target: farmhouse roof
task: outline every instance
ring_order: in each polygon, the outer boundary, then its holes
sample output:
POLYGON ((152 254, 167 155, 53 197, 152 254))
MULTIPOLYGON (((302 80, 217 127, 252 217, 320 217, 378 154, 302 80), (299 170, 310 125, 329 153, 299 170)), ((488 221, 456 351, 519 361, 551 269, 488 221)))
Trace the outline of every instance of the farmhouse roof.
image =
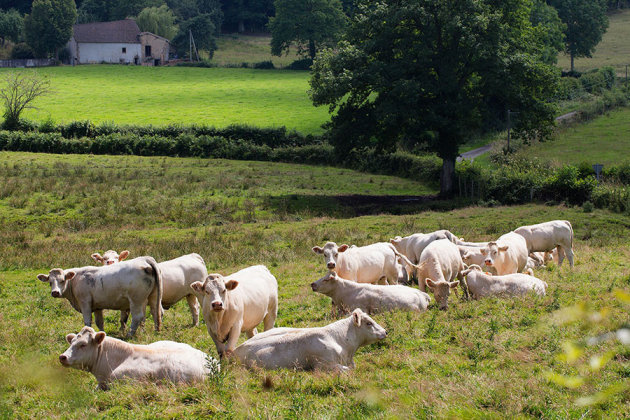
POLYGON ((139 38, 140 30, 136 22, 131 19, 126 19, 117 21, 80 24, 73 25, 73 35, 77 43, 139 43, 139 38))

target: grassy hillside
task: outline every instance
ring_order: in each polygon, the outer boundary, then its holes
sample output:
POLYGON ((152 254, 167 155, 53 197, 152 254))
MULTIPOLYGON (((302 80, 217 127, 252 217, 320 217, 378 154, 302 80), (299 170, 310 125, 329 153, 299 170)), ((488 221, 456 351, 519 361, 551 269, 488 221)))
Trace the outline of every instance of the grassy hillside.
POLYGON ((572 126, 559 130, 552 141, 536 144, 523 150, 521 153, 531 157, 535 157, 545 160, 551 160, 560 163, 577 164, 582 162, 599 163, 606 165, 613 165, 630 160, 630 109, 625 108, 617 110, 582 124, 572 126))
MULTIPOLYGON (((41 121, 50 118, 57 122, 89 119, 95 122, 113 121, 118 124, 149 124, 158 125, 198 123, 220 127, 232 124, 246 124, 263 127, 281 126, 307 133, 321 133, 321 125, 329 119, 326 107, 314 108, 308 97, 308 72, 303 72, 216 68, 148 67, 111 65, 90 65, 88 66, 43 68, 36 71, 50 79, 54 94, 37 100, 35 104, 39 109, 25 112, 27 118, 41 121)), ((5 72, 12 70, 2 69, 0 76, 5 72)))
MULTIPOLYGON (((630 288, 630 224, 626 216, 599 211, 587 214, 576 208, 533 205, 416 213, 415 208, 381 208, 381 214, 353 218, 353 205, 340 206, 335 194, 415 194, 428 191, 420 184, 388 177, 377 177, 344 170, 263 163, 184 159, 62 156, 4 152, 0 156, 0 256, 0 418, 69 417, 173 418, 178 417, 296 417, 537 418, 624 417, 630 410, 627 393, 596 407, 578 407, 574 399, 627 379, 629 350, 609 341, 591 349, 579 360, 588 362, 590 354, 612 351, 616 356, 585 385, 570 391, 548 382, 545 373, 551 370, 574 376, 580 366, 562 364, 557 357, 565 341, 585 334, 579 323, 562 324, 556 311, 579 302, 597 310, 610 308, 605 322, 597 325, 597 333, 628 320, 628 311, 611 297, 613 288, 630 288), (309 249, 328 240, 360 245, 386 240, 395 235, 446 228, 470 240, 489 240, 520 225, 559 218, 573 221, 577 261, 574 270, 552 266, 536 273, 549 284, 547 297, 465 302, 453 297, 449 310, 375 315, 375 320, 389 330, 387 340, 361 349, 355 357, 356 371, 340 376, 319 372, 251 372, 231 362, 224 363, 221 377, 193 386, 116 383, 109 392, 97 391, 95 379, 89 373, 61 368, 57 356, 68 347, 63 337, 82 328, 81 316, 65 301, 51 298, 49 288, 34 277, 52 267, 91 264, 90 252, 126 248, 135 256, 149 254, 161 260, 199 251, 212 271, 227 273, 252 264, 265 263, 279 280, 280 303, 277 326, 307 327, 330 323, 330 300, 309 290, 308 284, 323 275, 323 261, 309 249)), ((185 342, 217 355, 204 325, 191 328, 188 307, 182 301, 164 315, 165 330, 155 334, 149 321, 132 342, 145 343, 167 339, 185 342)), ((106 312, 106 333, 118 337, 116 311, 106 312)))
POLYGON ((272 61, 276 67, 286 67, 298 58, 295 53, 295 49, 292 49, 288 55, 284 55, 280 57, 271 55, 270 46, 271 36, 267 34, 254 36, 237 34, 223 34, 217 40, 217 48, 211 61, 221 66, 228 65, 239 65, 244 62, 249 63, 253 63, 265 61, 272 61))
MULTIPOLYGON (((609 27, 602 40, 597 46, 592 58, 575 58, 575 68, 579 71, 584 71, 605 66, 610 66, 614 67, 619 75, 625 75, 625 66, 630 64, 630 44, 628 41, 630 38, 630 9, 623 9, 622 11, 609 14, 609 27)), ((570 70, 570 57, 566 55, 559 55, 558 65, 564 70, 570 70)))

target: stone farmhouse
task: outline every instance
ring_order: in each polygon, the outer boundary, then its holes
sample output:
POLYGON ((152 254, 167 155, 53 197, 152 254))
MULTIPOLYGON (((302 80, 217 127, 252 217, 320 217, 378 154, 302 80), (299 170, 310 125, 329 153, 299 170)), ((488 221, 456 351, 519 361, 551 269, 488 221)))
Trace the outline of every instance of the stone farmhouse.
POLYGON ((167 39, 148 32, 141 32, 136 22, 132 18, 118 21, 77 24, 73 26, 73 35, 68 44, 72 64, 111 63, 129 64, 155 66, 169 62, 170 43, 167 39))

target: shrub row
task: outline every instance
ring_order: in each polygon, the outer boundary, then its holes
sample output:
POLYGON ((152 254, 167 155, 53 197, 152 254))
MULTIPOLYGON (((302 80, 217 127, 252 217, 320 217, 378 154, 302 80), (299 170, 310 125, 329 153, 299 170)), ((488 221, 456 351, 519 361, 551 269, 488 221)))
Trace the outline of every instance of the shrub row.
POLYGON ((586 73, 578 73, 576 72, 563 74, 563 76, 560 80, 557 99, 562 100, 574 100, 583 97, 586 93, 591 94, 600 95, 606 91, 615 87, 617 83, 617 78, 613 67, 604 67, 600 69, 595 69, 586 73))
POLYGON ((439 178, 440 162, 436 157, 421 157, 403 153, 385 154, 370 150, 356 151, 344 156, 336 155, 333 147, 326 143, 272 147, 266 144, 256 144, 249 141, 218 136, 182 134, 176 137, 165 137, 154 135, 141 135, 133 133, 115 133, 93 137, 67 138, 58 132, 46 133, 12 131, 0 131, 0 150, 68 154, 96 154, 216 158, 284 162, 345 167, 365 172, 392 175, 413 179, 420 179, 437 182, 439 178))

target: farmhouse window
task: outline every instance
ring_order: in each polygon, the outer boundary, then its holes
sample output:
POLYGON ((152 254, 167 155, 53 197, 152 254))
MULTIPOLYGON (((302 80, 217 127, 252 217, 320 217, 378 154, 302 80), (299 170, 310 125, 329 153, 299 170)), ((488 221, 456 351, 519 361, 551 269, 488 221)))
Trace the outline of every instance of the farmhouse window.
POLYGON ((145 48, 145 55, 146 57, 150 57, 151 55, 151 47, 150 45, 146 45, 145 48))
POLYGON ((127 51, 126 47, 122 47, 122 53, 126 53, 127 51))

